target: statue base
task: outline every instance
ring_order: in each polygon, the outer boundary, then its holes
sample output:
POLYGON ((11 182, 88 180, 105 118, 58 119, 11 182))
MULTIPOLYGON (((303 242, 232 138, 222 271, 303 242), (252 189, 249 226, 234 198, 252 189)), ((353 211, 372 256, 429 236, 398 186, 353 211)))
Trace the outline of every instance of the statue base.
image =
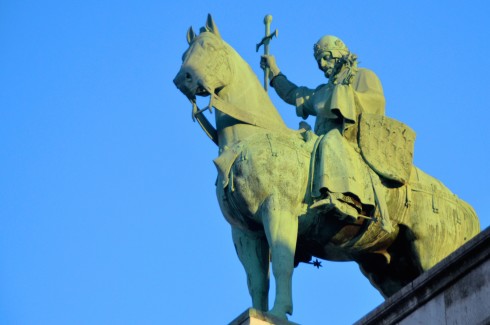
POLYGON ((272 316, 258 310, 251 308, 249 308, 232 321, 229 325, 298 325, 298 324, 285 320, 272 316))
POLYGON ((490 226, 477 235, 430 270, 424 273, 354 324, 356 325, 420 324, 490 324, 490 226))

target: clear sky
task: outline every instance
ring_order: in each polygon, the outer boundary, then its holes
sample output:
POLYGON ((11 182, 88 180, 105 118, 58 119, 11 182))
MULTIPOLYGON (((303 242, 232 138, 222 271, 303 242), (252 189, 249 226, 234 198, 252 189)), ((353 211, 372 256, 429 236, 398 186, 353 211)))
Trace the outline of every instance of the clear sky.
MULTIPOLYGON (((207 12, 212 13, 223 38, 239 52, 262 79, 255 46, 264 34, 263 17, 270 12, 274 18, 272 27, 279 29, 279 38, 272 41, 271 49, 284 73, 295 83, 313 87, 325 81, 312 57, 312 45, 324 34, 338 35, 359 57, 360 65, 374 70, 382 81, 387 102, 387 115, 409 124, 417 133, 415 160, 418 167, 436 177, 475 208, 485 229, 490 223, 487 189, 490 179, 488 164, 490 84, 488 1, 482 1, 222 1, 0 1, 0 324, 226 324, 250 306, 244 273, 233 248, 230 229, 219 210, 215 195, 216 170, 211 160, 218 154, 215 146, 191 120, 191 106, 172 83, 187 45, 185 37, 189 25, 197 29, 205 23, 207 12)), ((350 324, 382 302, 382 298, 353 263, 323 262, 324 267, 318 270, 309 265, 299 265, 294 274, 294 315, 289 319, 302 324, 350 324)), ((272 99, 290 127, 297 128, 298 121, 293 109, 271 92, 272 99)))

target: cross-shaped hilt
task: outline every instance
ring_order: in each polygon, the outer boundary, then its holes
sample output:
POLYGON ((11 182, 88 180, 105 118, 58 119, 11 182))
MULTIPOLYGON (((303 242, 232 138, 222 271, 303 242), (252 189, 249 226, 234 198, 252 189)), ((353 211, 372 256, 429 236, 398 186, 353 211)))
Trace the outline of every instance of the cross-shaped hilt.
MULTIPOLYGON (((256 46, 256 53, 263 44, 264 46, 264 55, 269 55, 269 44, 271 40, 274 36, 278 37, 278 33, 277 28, 272 34, 270 31, 270 27, 272 20, 272 15, 266 15, 264 19, 265 29, 265 35, 262 39, 256 46)), ((269 69, 270 68, 265 68, 264 71, 264 88, 267 92, 268 89, 269 69)))

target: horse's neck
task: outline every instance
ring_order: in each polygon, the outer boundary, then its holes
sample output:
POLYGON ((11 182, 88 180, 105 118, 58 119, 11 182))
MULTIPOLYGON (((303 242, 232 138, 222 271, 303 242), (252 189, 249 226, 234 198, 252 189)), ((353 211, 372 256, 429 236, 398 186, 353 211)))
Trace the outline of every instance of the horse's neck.
MULTIPOLYGON (((277 121, 277 125, 287 128, 282 118, 267 94, 263 89, 258 79, 250 67, 242 59, 242 64, 234 64, 232 81, 220 92, 220 97, 225 101, 236 107, 241 108, 265 120, 272 120, 277 121)), ((234 123, 231 125, 217 125, 220 142, 220 148, 224 145, 229 145, 253 134, 271 131, 259 127, 244 123, 234 123)))

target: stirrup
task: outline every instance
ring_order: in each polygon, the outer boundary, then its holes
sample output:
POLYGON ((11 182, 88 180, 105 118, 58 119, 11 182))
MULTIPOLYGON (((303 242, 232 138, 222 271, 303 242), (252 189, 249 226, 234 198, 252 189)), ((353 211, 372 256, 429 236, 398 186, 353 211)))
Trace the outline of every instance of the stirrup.
POLYGON ((345 211, 341 210, 338 206, 335 206, 335 215, 339 220, 348 222, 349 223, 354 223, 358 220, 359 215, 354 207, 352 207, 347 204, 342 208, 349 207, 346 209, 350 211, 345 211))

